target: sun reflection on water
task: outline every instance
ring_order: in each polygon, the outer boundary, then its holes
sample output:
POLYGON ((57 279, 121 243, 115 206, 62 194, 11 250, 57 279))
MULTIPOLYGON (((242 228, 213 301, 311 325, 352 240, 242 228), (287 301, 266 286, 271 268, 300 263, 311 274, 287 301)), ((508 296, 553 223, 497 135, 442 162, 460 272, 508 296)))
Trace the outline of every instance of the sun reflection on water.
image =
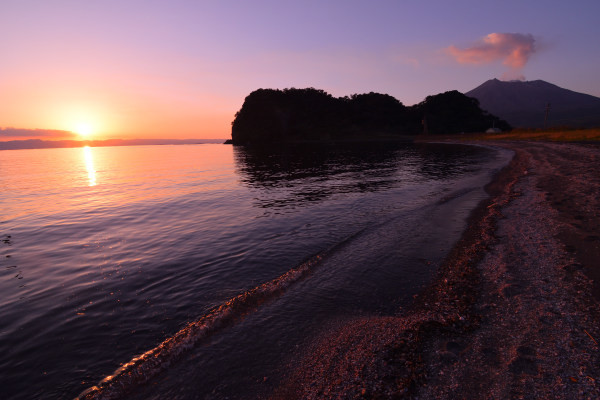
POLYGON ((89 186, 94 186, 97 184, 96 179, 96 172, 94 168, 93 156, 91 148, 89 146, 85 146, 83 149, 84 151, 84 155, 85 163, 88 174, 89 186))

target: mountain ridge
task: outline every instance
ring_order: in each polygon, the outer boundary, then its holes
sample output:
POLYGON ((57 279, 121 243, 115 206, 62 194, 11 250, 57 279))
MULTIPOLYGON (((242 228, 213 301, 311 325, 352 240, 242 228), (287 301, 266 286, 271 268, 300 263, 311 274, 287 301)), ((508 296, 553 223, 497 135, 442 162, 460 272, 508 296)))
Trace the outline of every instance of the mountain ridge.
POLYGON ((522 128, 564 127, 579 128, 600 127, 600 98, 566 89, 542 80, 522 81, 501 81, 497 79, 491 79, 464 94, 477 99, 481 108, 509 122, 513 127, 522 128), (546 115, 548 103, 549 105, 547 119, 546 115))

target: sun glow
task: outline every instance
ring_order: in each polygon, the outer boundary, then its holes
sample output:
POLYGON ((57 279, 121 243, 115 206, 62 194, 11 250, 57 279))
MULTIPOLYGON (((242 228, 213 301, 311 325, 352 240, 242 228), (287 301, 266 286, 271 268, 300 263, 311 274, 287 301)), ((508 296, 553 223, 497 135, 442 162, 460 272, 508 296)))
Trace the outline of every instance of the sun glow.
POLYGON ((108 119, 105 110, 99 105, 91 103, 78 103, 76 104, 65 104, 60 106, 56 114, 63 122, 65 129, 78 136, 79 140, 87 140, 98 139, 106 129, 108 119))
POLYGON ((77 125, 74 131, 84 139, 88 139, 92 137, 95 132, 94 128, 89 124, 85 123, 82 123, 77 125))

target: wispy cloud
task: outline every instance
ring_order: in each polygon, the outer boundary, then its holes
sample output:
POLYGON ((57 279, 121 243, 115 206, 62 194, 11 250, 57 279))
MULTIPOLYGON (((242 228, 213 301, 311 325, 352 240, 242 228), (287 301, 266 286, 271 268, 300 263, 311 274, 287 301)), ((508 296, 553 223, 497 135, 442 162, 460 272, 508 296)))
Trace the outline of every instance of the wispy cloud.
POLYGON ((43 129, 32 129, 10 128, 0 128, 0 140, 5 140, 9 139, 13 140, 18 139, 28 139, 32 138, 47 139, 56 139, 75 138, 77 135, 72 132, 68 131, 61 130, 43 129))
POLYGON ((445 49, 456 61, 462 64, 487 64, 500 61, 511 69, 504 75, 514 78, 527 63, 532 55, 536 52, 536 40, 531 34, 513 33, 490 33, 469 47, 460 48, 453 45, 445 49))

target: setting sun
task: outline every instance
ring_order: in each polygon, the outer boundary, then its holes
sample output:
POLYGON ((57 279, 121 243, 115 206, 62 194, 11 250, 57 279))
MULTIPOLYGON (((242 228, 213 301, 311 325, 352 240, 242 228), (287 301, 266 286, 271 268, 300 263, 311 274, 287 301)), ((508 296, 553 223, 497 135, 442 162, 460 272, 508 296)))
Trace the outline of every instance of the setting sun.
POLYGON ((82 137, 83 138, 87 139, 91 137, 93 135, 94 131, 93 127, 89 124, 82 124, 84 123, 77 125, 74 131, 76 133, 82 137))

